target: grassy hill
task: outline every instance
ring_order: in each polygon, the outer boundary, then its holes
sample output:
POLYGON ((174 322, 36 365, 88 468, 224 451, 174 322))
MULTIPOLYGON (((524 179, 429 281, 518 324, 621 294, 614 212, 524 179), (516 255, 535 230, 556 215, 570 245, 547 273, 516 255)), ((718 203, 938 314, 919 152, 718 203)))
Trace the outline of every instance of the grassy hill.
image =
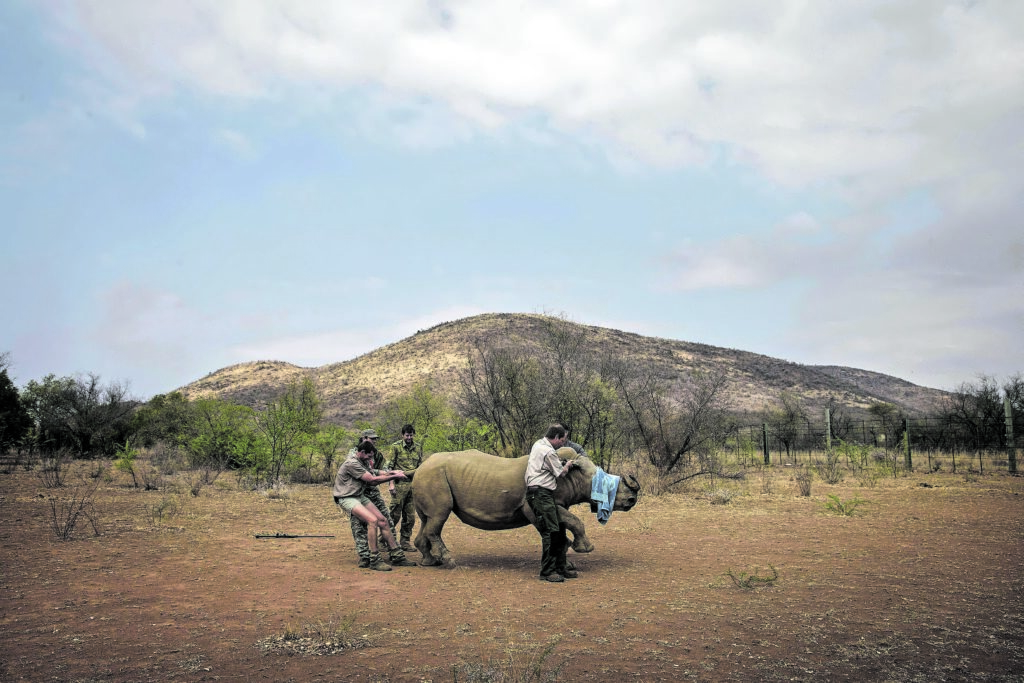
MULTIPOLYGON (((457 387, 456 374, 466 366, 467 350, 475 340, 502 340, 529 345, 538 343, 553 318, 528 314, 483 314, 435 326, 351 360, 308 369, 279 361, 257 361, 222 368, 180 389, 188 398, 216 397, 259 408, 280 394, 288 383, 310 375, 320 388, 329 421, 349 425, 360 419, 372 419, 383 405, 420 383, 430 382, 434 390, 451 395, 457 387)), ((809 409, 820 413, 830 394, 856 411, 877 402, 891 402, 913 416, 933 411, 947 393, 915 385, 902 379, 865 370, 835 366, 808 366, 754 353, 683 341, 644 336, 618 330, 569 322, 563 323, 583 330, 592 351, 608 352, 654 365, 660 376, 670 380, 693 370, 723 369, 729 377, 725 406, 737 413, 755 413, 785 390, 801 396, 809 409)))

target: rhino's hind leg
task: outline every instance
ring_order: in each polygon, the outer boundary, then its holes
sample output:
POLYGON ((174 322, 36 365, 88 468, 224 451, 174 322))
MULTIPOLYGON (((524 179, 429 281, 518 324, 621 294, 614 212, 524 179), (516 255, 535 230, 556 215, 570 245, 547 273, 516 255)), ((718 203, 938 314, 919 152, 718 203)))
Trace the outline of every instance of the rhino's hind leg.
POLYGON ((572 550, 578 553, 588 553, 593 551, 594 547, 587 536, 584 524, 580 519, 567 509, 559 506, 558 509, 560 520, 565 526, 567 530, 573 535, 572 550))

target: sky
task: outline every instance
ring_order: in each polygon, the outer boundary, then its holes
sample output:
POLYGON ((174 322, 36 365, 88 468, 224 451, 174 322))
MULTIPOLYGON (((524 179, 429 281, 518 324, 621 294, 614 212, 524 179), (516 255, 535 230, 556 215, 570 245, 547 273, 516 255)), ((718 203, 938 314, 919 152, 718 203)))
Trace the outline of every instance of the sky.
POLYGON ((0 352, 8 352, 14 383, 90 372, 127 385, 139 399, 171 391, 230 364, 268 359, 312 367, 347 360, 445 321, 491 312, 558 314, 579 323, 760 353, 800 363, 852 366, 947 390, 986 374, 1000 379, 1024 370, 1024 7, 1020 0, 860 0, 685 3, 672 0, 538 0, 349 2, 338 0, 0 0, 0 352))

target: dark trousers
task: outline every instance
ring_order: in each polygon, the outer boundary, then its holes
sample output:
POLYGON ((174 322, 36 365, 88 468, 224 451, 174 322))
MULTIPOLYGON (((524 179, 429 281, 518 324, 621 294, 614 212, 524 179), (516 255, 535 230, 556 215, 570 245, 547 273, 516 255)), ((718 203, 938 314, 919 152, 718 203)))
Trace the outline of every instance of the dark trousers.
POLYGON ((566 527, 561 523, 556 504, 553 497, 553 491, 541 488, 531 491, 527 490, 526 500, 536 518, 536 525, 541 536, 542 542, 541 576, 547 576, 553 573, 565 574, 566 570, 567 537, 565 533, 566 527))

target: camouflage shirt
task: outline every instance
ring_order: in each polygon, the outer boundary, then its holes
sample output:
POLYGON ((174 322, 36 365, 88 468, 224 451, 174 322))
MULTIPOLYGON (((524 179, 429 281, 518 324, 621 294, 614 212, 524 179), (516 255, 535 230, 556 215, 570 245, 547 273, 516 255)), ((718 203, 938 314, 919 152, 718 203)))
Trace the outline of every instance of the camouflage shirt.
POLYGON ((388 464, 386 469, 407 471, 412 470, 418 467, 422 460, 422 445, 414 442, 412 445, 407 447, 404 439, 393 443, 390 447, 390 456, 387 462, 388 464))

